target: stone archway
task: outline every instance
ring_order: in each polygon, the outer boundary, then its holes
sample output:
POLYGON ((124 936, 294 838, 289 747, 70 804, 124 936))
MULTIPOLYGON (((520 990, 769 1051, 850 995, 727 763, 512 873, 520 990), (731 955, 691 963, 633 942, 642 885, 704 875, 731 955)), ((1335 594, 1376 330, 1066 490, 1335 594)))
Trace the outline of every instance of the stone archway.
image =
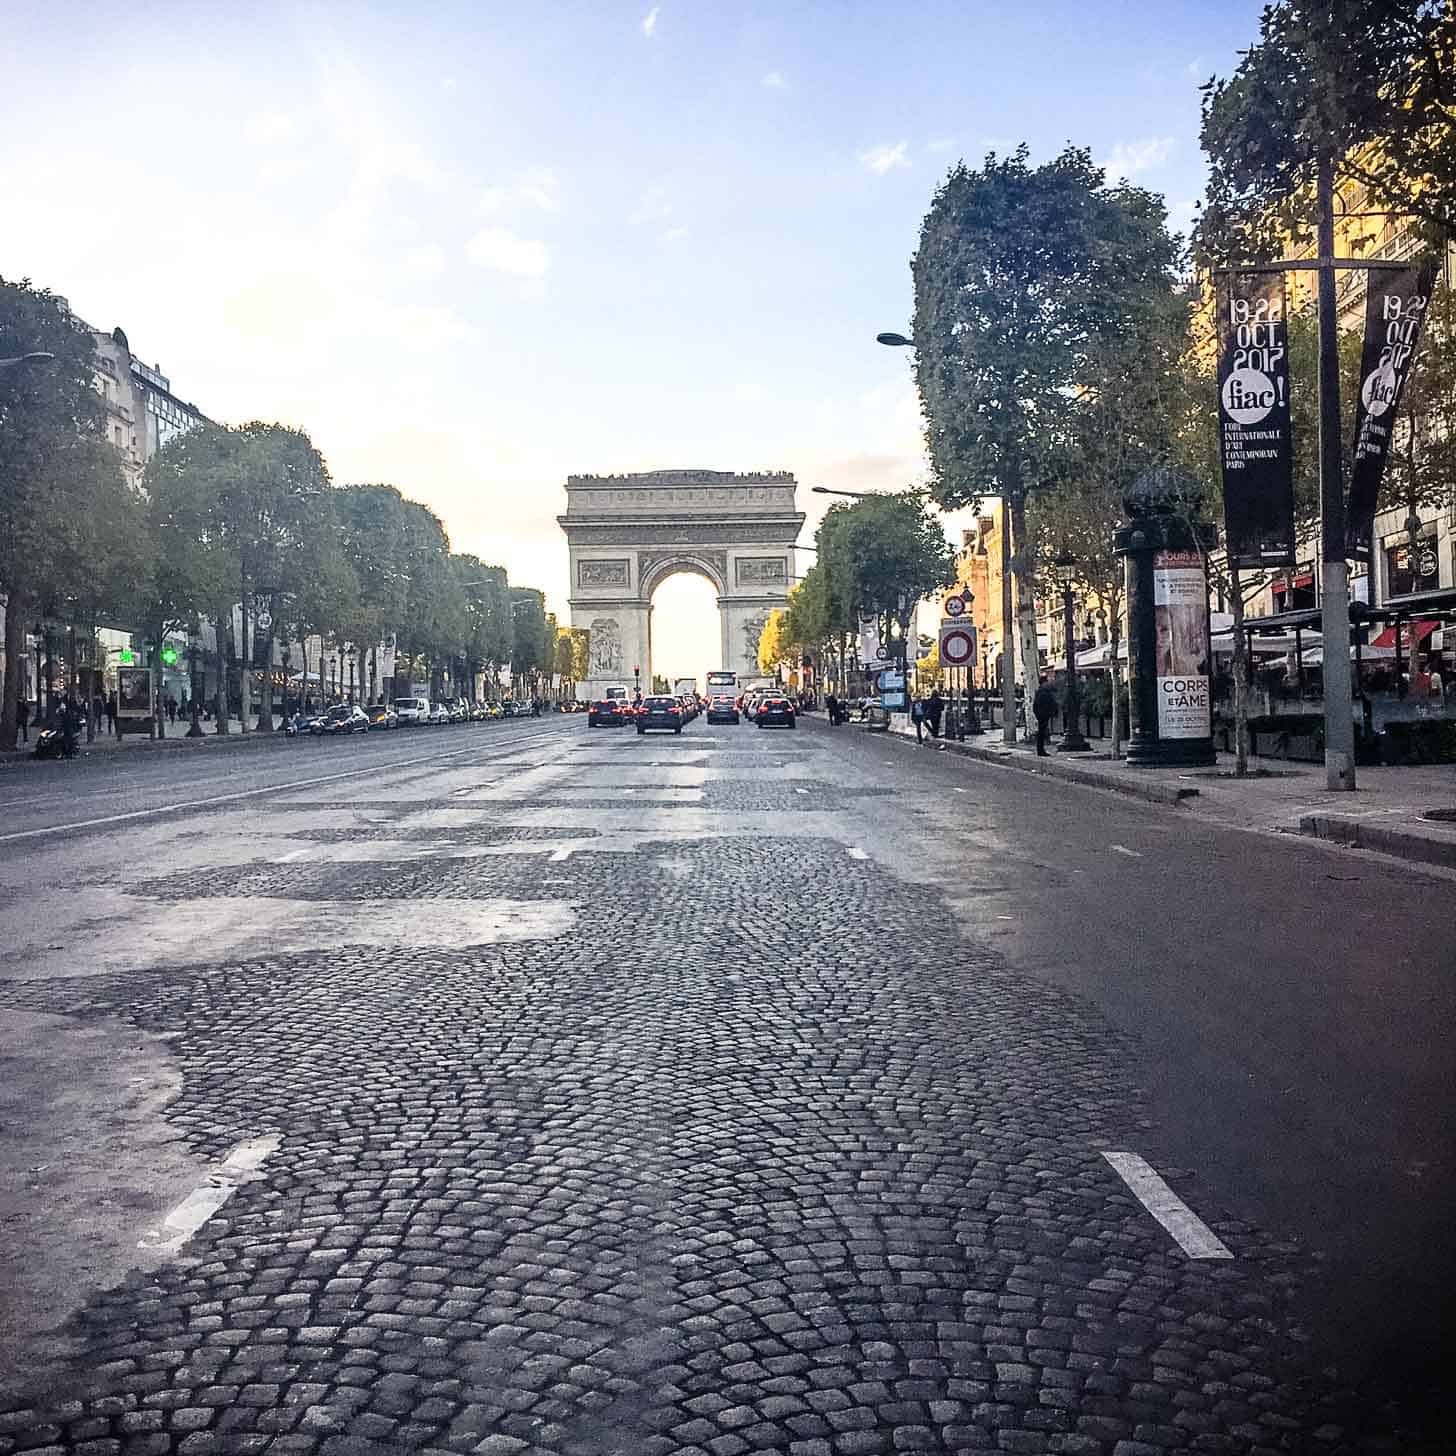
POLYGON ((788 472, 750 473, 675 470, 616 476, 571 476, 567 481, 568 508, 558 521, 567 537, 570 557, 572 624, 592 631, 591 675, 586 686, 593 695, 611 682, 632 682, 635 667, 644 686, 651 684, 650 617, 652 592, 667 576, 686 570, 705 576, 717 592, 724 666, 747 676, 756 673, 757 629, 772 609, 783 605, 795 574, 794 545, 805 518, 795 507, 796 479, 788 472))

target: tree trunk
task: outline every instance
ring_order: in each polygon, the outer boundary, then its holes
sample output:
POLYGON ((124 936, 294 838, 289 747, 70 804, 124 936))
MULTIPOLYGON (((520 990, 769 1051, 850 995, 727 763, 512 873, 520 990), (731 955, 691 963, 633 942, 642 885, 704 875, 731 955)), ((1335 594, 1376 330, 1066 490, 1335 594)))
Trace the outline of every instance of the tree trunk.
POLYGON ((1031 737, 1032 703, 1040 681, 1040 668, 1036 625, 1034 556, 1027 532, 1024 492, 1017 492, 1011 498, 1011 516, 1016 596, 1017 644, 1023 692, 1024 728, 1027 737, 1031 737))
POLYGON ((94 708, 95 699, 97 695, 97 676, 96 663, 97 629, 94 624, 89 628, 90 656, 90 665, 88 669, 88 686, 85 698, 86 726, 86 740, 88 745, 93 744, 95 740, 98 721, 94 708))
POLYGON ((264 671, 260 696, 259 714, 256 727, 258 732, 270 733, 274 730, 273 717, 273 671, 274 635, 271 627, 265 635, 264 671))
POLYGON ((1248 776, 1248 676, 1247 643, 1243 630, 1244 608, 1238 567, 1231 562, 1229 567, 1231 606, 1233 626, 1234 725, 1235 729, 1235 777, 1248 776))
POLYGON ((214 616, 217 666, 214 700, 214 734, 226 735, 229 731, 229 694, 228 645, 231 640, 231 610, 229 606, 225 611, 220 611, 214 616))
POLYGON ((242 581, 241 594, 240 650, 240 731, 244 734, 249 732, 249 717, 251 710, 251 683, 252 661, 249 637, 249 626, 252 604, 252 593, 245 576, 242 581))
POLYGON ((152 707, 152 726, 151 739, 158 740, 165 738, 165 715, 162 704, 163 690, 163 676, 161 655, 163 644, 163 624, 160 620, 154 623, 154 644, 150 667, 152 707))
POLYGON ((6 597, 4 637, 5 672, 3 690, 0 694, 0 749, 12 750, 16 748, 18 725, 18 708, 26 677, 20 666, 20 659, 23 653, 27 610, 30 604, 20 592, 12 589, 6 597))

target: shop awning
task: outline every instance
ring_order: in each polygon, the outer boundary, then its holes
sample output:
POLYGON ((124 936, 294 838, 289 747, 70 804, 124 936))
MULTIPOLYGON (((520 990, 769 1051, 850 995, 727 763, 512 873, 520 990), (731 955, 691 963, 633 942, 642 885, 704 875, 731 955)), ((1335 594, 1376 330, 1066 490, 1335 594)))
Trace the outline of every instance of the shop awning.
MULTIPOLYGON (((1425 619, 1412 622, 1406 630, 1402 632, 1402 646, 1408 647, 1413 642, 1418 644, 1431 634, 1440 624, 1437 620, 1425 619)), ((1392 624, 1371 640, 1371 646, 1381 648, 1395 648, 1397 644, 1396 633, 1396 626, 1392 624)))

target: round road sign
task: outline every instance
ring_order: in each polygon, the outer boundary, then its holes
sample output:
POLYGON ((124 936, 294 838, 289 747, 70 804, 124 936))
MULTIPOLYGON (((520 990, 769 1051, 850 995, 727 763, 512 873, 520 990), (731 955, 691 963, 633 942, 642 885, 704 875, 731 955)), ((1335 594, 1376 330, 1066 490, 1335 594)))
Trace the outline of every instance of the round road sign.
POLYGON ((948 595, 943 602, 943 608, 945 616, 954 618, 959 617, 964 613, 966 605, 963 597, 959 595, 948 595))
POLYGON ((967 628, 956 627, 943 630, 940 640, 940 657, 943 665, 954 667, 966 666, 974 660, 975 652, 974 637, 972 631, 967 628))
POLYGON ((272 626, 272 615, 266 610, 255 613, 255 625, 259 630, 266 631, 272 626))

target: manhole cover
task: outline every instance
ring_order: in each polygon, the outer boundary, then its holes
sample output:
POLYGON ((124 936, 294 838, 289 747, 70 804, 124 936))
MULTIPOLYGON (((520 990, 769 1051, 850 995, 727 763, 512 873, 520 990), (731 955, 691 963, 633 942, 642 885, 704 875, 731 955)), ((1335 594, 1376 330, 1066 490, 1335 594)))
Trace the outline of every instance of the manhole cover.
POLYGON ((1440 822, 1456 822, 1456 807, 1451 808, 1442 808, 1427 810, 1421 816, 1424 820, 1440 822))

